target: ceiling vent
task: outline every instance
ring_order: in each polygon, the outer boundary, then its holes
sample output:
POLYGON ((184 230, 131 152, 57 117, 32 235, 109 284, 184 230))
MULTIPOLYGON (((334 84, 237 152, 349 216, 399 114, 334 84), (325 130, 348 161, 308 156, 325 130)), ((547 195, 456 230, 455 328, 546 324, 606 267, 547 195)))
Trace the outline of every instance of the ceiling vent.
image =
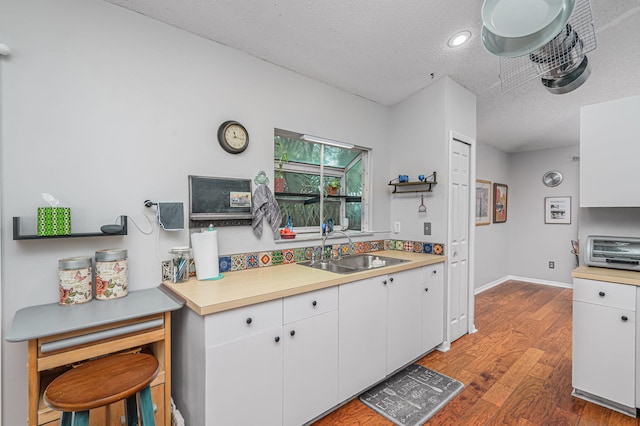
POLYGON ((540 78, 543 85, 550 93, 559 94, 567 93, 581 86, 590 75, 590 66, 586 54, 595 49, 597 45, 591 7, 589 0, 485 0, 482 12, 483 24, 482 41, 486 50, 499 57, 501 88, 503 94, 535 78, 540 78))

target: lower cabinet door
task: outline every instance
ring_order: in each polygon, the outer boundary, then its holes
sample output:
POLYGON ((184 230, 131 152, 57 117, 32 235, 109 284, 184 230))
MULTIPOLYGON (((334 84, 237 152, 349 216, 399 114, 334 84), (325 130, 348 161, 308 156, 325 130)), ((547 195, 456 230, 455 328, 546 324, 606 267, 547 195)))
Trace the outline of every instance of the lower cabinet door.
POLYGON ((629 407, 635 407, 635 345, 636 323, 635 312, 611 307, 582 302, 574 301, 573 306, 573 387, 577 389, 629 407))
POLYGON ((205 421, 207 425, 243 426, 250 425, 282 425, 283 353, 282 327, 278 327, 250 337, 212 347, 206 348, 206 367, 202 374, 206 375, 205 421))
POLYGON ((417 269, 391 274, 385 278, 377 277, 387 281, 388 294, 387 311, 387 362, 386 373, 390 374, 416 358, 422 353, 421 336, 421 291, 422 271, 417 269))
POLYGON ((299 426, 311 420, 337 404, 338 400, 338 310, 326 313, 285 325, 283 330, 284 350, 284 426, 299 426))
POLYGON ((380 380, 386 376, 387 328, 387 287, 380 280, 368 279, 341 285, 339 289, 339 310, 340 314, 339 329, 339 400, 342 401, 355 395, 380 380))
POLYGON ((444 341, 444 282, 442 278, 429 281, 423 284, 421 290, 421 300, 422 304, 421 309, 422 341, 422 354, 433 349, 444 341))

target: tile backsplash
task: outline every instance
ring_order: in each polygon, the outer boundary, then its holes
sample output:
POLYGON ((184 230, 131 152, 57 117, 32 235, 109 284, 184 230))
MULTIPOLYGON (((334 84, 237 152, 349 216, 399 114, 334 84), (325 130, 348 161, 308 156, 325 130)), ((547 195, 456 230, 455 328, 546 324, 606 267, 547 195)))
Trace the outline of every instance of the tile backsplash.
MULTIPOLYGON (((294 263, 319 258, 322 252, 322 246, 308 246, 270 251, 258 252, 252 252, 219 256, 219 272, 222 273, 247 269, 294 263)), ((392 250, 439 255, 445 255, 444 243, 437 243, 401 240, 373 240, 369 241, 340 244, 326 245, 325 250, 325 256, 333 258, 344 256, 374 252, 385 250, 392 250)), ((172 261, 163 261, 162 266, 162 281, 172 281, 172 261)), ((190 276, 195 276, 195 266, 192 259, 190 266, 190 276)))

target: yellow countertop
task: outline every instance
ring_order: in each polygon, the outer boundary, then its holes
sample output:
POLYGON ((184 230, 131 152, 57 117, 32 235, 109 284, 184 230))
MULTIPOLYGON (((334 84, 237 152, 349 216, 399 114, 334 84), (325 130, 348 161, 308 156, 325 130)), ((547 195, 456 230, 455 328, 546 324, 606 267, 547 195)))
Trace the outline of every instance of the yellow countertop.
POLYGON ((572 272, 572 276, 575 278, 579 278, 624 284, 640 286, 640 272, 626 270, 602 268, 585 266, 584 265, 579 267, 572 272))
POLYGON ((340 274, 319 270, 296 264, 289 264, 244 270, 224 273, 224 278, 216 281, 200 281, 194 278, 184 283, 163 282, 163 286, 169 289, 183 299, 188 307, 201 316, 303 293, 368 278, 443 262, 447 260, 447 256, 422 254, 398 251, 380 251, 369 254, 404 259, 410 261, 401 264, 348 274, 340 274))

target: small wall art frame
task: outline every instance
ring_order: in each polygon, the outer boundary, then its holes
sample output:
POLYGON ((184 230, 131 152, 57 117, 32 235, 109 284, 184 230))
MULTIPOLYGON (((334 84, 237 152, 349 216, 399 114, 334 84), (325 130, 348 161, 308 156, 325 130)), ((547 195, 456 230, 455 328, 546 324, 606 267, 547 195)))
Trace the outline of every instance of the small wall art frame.
POLYGON ((545 197, 545 224, 571 224, 571 196, 561 196, 559 197, 545 197))
POLYGON ((475 222, 476 226, 487 225, 491 224, 491 210, 492 206, 491 201, 491 181, 477 179, 476 182, 475 207, 475 222))
POLYGON ((493 183, 493 223, 503 223, 507 221, 508 203, 508 185, 499 183, 493 183))

